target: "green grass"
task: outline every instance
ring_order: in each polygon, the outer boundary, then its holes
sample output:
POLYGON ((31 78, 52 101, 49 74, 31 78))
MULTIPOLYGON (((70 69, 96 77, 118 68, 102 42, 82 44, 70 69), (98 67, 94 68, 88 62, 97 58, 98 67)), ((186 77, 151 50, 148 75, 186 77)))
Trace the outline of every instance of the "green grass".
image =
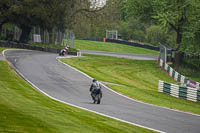
POLYGON ((128 124, 105 117, 73 107, 64 104, 53 100, 45 96, 34 89, 27 83, 18 76, 16 74, 7 64, 6 61, 0 61, 0 132, 25 133, 87 133, 125 133, 152 132, 152 131, 141 128, 128 124))
POLYGON ((166 81, 172 83, 176 82, 169 77, 166 72, 162 71, 156 64, 156 61, 148 61, 132 60, 128 59, 111 57, 91 55, 87 55, 86 57, 80 58, 62 59, 62 61, 86 73, 92 77, 102 81, 120 84, 121 85, 106 85, 114 90, 135 99, 148 103, 175 109, 183 111, 195 113, 200 115, 200 103, 193 102, 182 99, 180 99, 158 92, 158 80, 166 81))
POLYGON ((159 52, 157 51, 141 48, 131 46, 120 44, 115 43, 111 43, 105 42, 107 43, 94 41, 80 40, 75 40, 74 45, 76 49, 87 50, 101 51, 114 52, 122 53, 139 54, 155 55, 159 55, 159 52))
POLYGON ((3 53, 1 52, 7 48, 0 47, 0 53, 3 53))

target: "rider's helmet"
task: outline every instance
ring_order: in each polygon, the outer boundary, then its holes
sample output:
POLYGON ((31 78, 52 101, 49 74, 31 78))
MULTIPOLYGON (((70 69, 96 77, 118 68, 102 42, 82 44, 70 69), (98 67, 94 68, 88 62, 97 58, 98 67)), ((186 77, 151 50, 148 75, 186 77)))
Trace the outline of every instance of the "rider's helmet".
POLYGON ((93 78, 93 82, 96 82, 98 80, 94 79, 93 78))

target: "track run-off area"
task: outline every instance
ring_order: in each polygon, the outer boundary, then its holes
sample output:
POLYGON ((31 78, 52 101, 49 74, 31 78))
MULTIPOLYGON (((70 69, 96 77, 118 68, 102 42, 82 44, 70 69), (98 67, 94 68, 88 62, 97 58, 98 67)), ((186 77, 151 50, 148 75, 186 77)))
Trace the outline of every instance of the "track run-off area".
MULTIPOLYGON (((89 88, 92 82, 91 78, 69 66, 62 63, 57 59, 58 55, 59 54, 55 54, 43 52, 26 50, 8 50, 4 52, 6 58, 21 76, 30 83, 37 89, 48 96, 62 102, 94 112, 113 118, 136 125, 147 128, 152 129, 156 131, 174 133, 200 133, 200 116, 192 114, 168 109, 136 101, 121 95, 104 86, 102 89, 103 91, 103 96, 102 100, 101 105, 93 104, 89 92, 89 88)), ((143 58, 145 59, 150 58, 154 59, 157 57, 153 57, 134 55, 139 59, 143 58)), ((120 54, 120 56, 131 56, 129 55, 124 55, 120 54)))

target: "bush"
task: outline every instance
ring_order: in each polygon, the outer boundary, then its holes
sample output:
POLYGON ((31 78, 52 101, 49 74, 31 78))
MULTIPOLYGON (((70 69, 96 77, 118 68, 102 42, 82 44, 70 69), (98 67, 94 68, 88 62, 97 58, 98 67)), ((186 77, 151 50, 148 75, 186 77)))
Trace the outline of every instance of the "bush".
POLYGON ((2 34, 0 37, 0 40, 7 40, 7 39, 6 35, 2 34))
POLYGON ((146 36, 146 38, 148 42, 149 43, 155 45, 159 45, 159 41, 161 44, 165 44, 167 40, 167 35, 160 26, 153 25, 151 26, 148 28, 147 27, 146 33, 147 31, 146 36))
POLYGON ((77 52, 77 49, 73 48, 69 48, 69 52, 77 52))

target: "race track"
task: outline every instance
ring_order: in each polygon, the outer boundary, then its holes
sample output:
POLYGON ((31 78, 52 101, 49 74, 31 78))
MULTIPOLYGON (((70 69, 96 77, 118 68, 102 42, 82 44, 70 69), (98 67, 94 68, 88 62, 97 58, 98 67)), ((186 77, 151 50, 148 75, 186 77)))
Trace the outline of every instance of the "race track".
POLYGON ((89 94, 89 87, 91 83, 91 79, 79 72, 75 70, 70 67, 63 64, 56 60, 57 54, 48 53, 36 51, 22 50, 10 50, 5 52, 6 57, 8 61, 12 63, 15 68, 21 73, 30 81, 44 92, 53 97, 62 101, 94 111, 107 115, 130 122, 158 130, 171 133, 200 133, 200 116, 171 110, 142 103, 126 98, 115 93, 109 90, 110 89, 103 88, 103 97, 101 105, 92 104, 92 100, 89 94))
POLYGON ((143 55, 139 54, 141 55, 137 54, 126 54, 111 52, 96 51, 93 51, 81 50, 81 53, 84 54, 92 54, 97 55, 110 56, 124 58, 132 59, 141 60, 155 60, 159 57, 152 55, 143 55))

